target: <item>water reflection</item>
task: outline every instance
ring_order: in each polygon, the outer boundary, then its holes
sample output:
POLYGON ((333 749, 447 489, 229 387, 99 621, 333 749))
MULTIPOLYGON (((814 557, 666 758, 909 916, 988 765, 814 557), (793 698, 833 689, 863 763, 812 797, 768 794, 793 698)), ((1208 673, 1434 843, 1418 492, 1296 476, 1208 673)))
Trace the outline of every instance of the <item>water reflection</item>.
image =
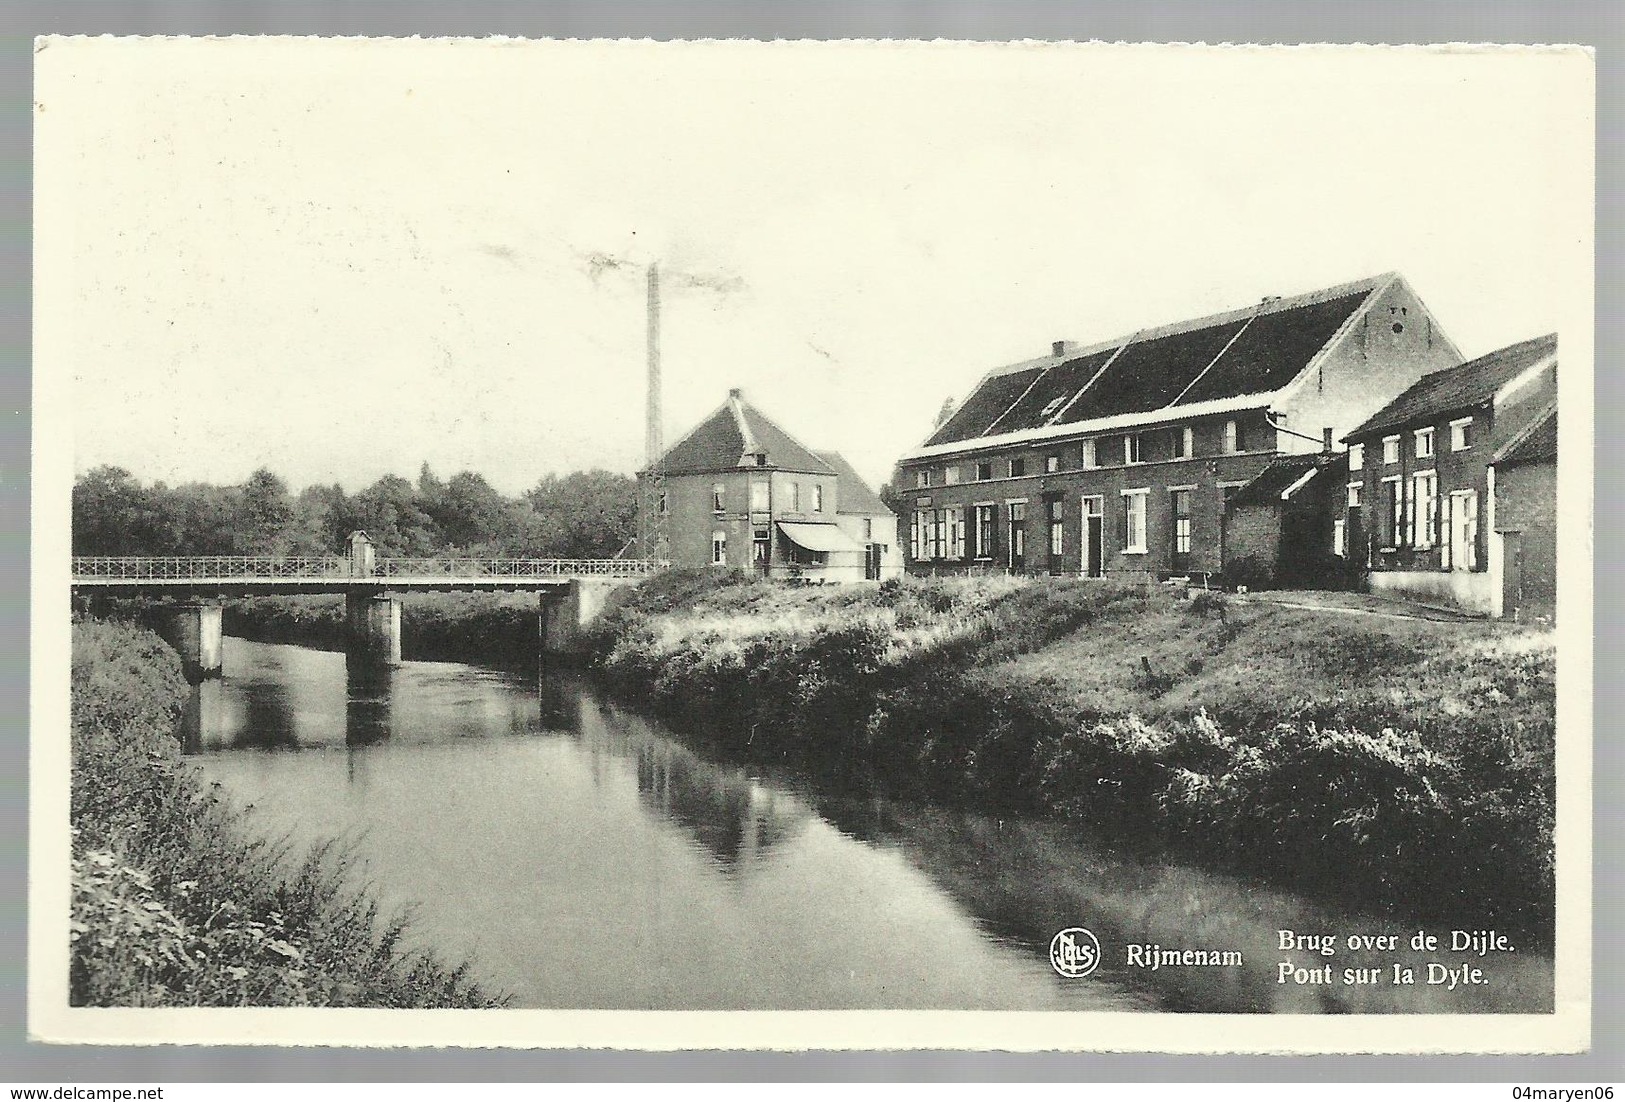
POLYGON ((345 655, 346 688, 346 711, 345 744, 352 749, 373 745, 387 740, 392 732, 392 695, 394 671, 388 664, 377 661, 375 657, 360 655, 345 655))
MULTIPOLYGON (((1152 1009, 1211 1012, 1462 1012, 1550 1010, 1551 960, 1532 953, 1496 962, 1495 985, 1468 989, 1280 985, 1277 962, 1322 966, 1326 960, 1275 949, 1278 928, 1318 933, 1400 932, 1388 924, 1247 882, 1092 843, 1071 826, 830 794, 795 778, 769 777, 698 754, 665 729, 550 670, 535 681, 522 674, 440 663, 408 663, 393 670, 350 666, 340 654, 228 640, 227 680, 196 686, 183 730, 209 776, 270 818, 270 831, 307 841, 354 836, 387 905, 414 907, 421 936, 450 958, 480 961, 485 977, 529 1006, 698 1009, 858 1007, 1152 1009), (1063 981, 1050 970, 1046 950, 1057 929, 1085 925, 1104 947, 1104 965, 1086 981, 1063 981), (1242 951, 1245 967, 1135 968, 1126 959, 1129 945, 1242 951)), ((1340 951, 1336 968, 1371 963, 1340 951)))

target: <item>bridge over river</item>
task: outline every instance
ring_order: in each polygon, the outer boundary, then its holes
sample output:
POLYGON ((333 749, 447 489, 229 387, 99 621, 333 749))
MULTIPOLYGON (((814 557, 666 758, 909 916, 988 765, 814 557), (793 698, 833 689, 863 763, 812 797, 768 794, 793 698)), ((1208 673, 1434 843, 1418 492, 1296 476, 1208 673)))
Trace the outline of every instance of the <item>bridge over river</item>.
POLYGON ((471 557, 407 558, 379 557, 363 532, 351 536, 349 556, 74 557, 72 564, 72 588, 81 598, 102 595, 181 598, 183 603, 171 613, 166 635, 181 653, 191 677, 217 675, 221 669, 222 599, 235 597, 320 594, 345 594, 348 653, 394 665, 401 657, 400 594, 417 592, 537 592, 539 641, 546 652, 566 653, 576 646, 580 629, 596 615, 611 589, 640 581, 665 565, 640 559, 506 559, 471 557))

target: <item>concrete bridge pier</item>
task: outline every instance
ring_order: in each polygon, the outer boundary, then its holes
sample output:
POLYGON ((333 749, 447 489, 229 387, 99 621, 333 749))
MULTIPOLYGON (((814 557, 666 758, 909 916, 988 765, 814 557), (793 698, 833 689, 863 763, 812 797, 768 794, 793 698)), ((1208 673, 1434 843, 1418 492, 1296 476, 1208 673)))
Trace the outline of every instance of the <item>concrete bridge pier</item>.
POLYGON ((541 591, 538 623, 540 649, 543 656, 580 657, 585 653, 585 629, 601 614, 611 593, 627 583, 624 579, 606 578, 576 578, 557 588, 541 591))
POLYGON ((164 637, 180 654, 187 679, 194 684, 211 677, 219 677, 222 672, 222 636, 223 610, 220 604, 195 602, 182 605, 169 611, 164 627, 164 637))
POLYGON ((347 630, 347 653, 352 657, 379 665, 399 665, 401 661, 401 606, 398 598, 385 594, 350 592, 346 596, 347 630))

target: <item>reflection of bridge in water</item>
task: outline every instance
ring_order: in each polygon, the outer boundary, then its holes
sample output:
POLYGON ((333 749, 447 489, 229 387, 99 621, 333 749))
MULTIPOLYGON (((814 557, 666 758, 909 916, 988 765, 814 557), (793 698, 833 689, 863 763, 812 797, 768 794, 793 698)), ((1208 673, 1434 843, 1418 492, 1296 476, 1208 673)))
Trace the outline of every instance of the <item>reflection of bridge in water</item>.
POLYGON ((347 650, 353 655, 387 665, 401 662, 401 594, 435 592, 538 593, 538 637, 545 652, 568 652, 578 645, 580 629, 596 616, 612 588, 637 582, 658 570, 662 563, 630 559, 506 559, 471 557, 379 558, 365 533, 352 533, 348 556, 74 557, 70 586, 79 597, 119 596, 180 598, 184 603, 173 612, 165 634, 180 652, 193 679, 217 674, 221 669, 222 599, 235 597, 326 594, 345 595, 347 650))

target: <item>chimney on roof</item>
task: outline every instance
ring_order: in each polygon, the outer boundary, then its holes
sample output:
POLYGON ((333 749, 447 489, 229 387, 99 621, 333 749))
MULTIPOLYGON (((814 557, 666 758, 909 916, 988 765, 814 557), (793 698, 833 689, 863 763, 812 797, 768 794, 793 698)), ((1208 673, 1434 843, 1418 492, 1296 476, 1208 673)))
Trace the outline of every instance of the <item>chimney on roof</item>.
POLYGON ((1076 341, 1066 340, 1057 340, 1052 342, 1052 355, 1057 357, 1067 355, 1075 351, 1079 346, 1076 341))
POLYGON ((1328 454, 1334 451, 1333 431, 1332 427, 1323 427, 1323 452, 1328 454))
POLYGON ((735 387, 729 389, 729 398, 735 400, 742 400, 743 397, 741 388, 735 387))

